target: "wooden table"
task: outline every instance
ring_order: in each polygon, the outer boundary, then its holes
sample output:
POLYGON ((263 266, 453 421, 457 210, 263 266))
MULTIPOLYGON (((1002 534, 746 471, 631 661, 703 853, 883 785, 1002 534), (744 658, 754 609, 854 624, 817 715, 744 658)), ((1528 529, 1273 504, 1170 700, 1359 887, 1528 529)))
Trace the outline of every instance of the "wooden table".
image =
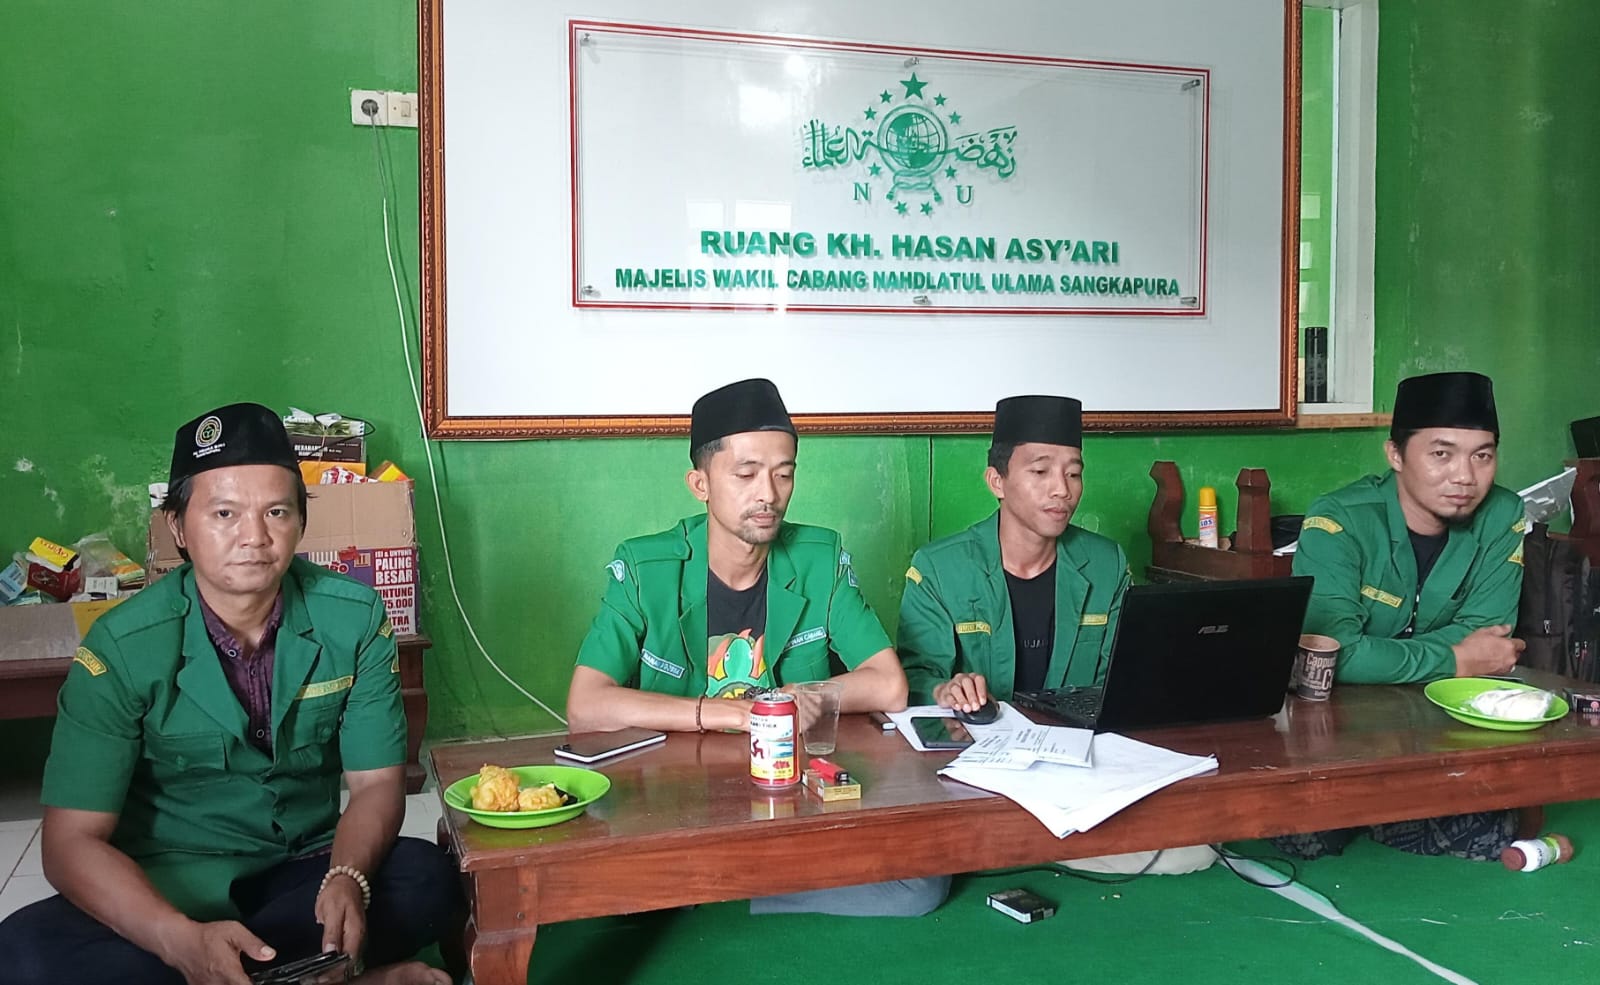
MULTIPOLYGON (((603 764, 613 789, 581 818, 553 827, 522 832, 485 828, 446 807, 439 835, 461 864, 472 910, 464 942, 477 985, 523 985, 538 924, 778 893, 1272 835, 1600 796, 1600 731, 1569 718, 1532 732, 1497 733, 1455 723, 1426 700, 1420 687, 1344 687, 1323 704, 1290 698, 1278 719, 1139 733, 1139 737, 1182 752, 1218 756, 1220 770, 1170 786, 1086 832, 1059 840, 1011 801, 934 775, 953 753, 916 753, 896 733, 884 733, 862 716, 845 716, 835 759, 864 783, 863 800, 825 805, 801 791, 768 796, 748 782, 747 738, 739 734, 673 734, 664 745, 603 764)), ((435 746, 429 753, 441 788, 489 762, 507 766, 551 763, 560 734, 435 746)), ((1529 681, 1557 687, 1561 679, 1525 671, 1529 681)))
MULTIPOLYGON (((0 660, 0 719, 50 717, 55 715, 57 694, 72 663, 72 653, 44 657, 36 659, 16 659, 0 660)), ((400 662, 402 700, 408 728, 406 776, 408 794, 420 792, 427 776, 419 757, 428 714, 428 701, 423 679, 423 652, 431 646, 431 639, 423 634, 397 637, 397 649, 400 662)))

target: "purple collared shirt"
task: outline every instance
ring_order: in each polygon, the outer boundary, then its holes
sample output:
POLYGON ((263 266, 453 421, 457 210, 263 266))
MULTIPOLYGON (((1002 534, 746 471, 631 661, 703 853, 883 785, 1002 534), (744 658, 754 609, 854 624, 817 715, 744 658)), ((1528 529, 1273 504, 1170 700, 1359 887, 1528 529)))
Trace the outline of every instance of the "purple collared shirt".
POLYGON ((246 738, 253 745, 268 755, 272 754, 271 688, 275 659, 276 638, 283 617, 283 599, 281 591, 263 630, 260 642, 253 655, 246 656, 246 647, 241 644, 202 598, 200 605, 208 636, 215 649, 228 684, 247 714, 248 728, 246 738))

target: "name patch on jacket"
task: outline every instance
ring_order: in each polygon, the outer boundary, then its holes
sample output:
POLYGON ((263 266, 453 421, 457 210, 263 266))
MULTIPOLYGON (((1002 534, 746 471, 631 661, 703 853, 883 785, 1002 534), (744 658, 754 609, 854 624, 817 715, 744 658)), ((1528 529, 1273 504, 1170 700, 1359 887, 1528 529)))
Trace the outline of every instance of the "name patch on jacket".
POLYGON ((340 692, 352 688, 354 678, 351 674, 343 677, 327 681, 310 683, 300 688, 295 695, 295 700, 317 698, 340 692))
POLYGON ((1360 595, 1394 608, 1400 608, 1404 601, 1402 598, 1383 591, 1372 586, 1363 586, 1360 595))
POLYGON ((826 629, 822 627, 817 627, 803 631, 791 637, 780 652, 784 652, 788 650, 826 637, 826 629))
POLYGON ((991 627, 987 622, 981 621, 958 622, 955 627, 958 634, 971 634, 976 633, 989 634, 993 633, 991 627))
POLYGON ((1337 534, 1343 532, 1343 526, 1330 518, 1321 516, 1307 516, 1302 523, 1302 531, 1316 529, 1325 531, 1331 534, 1337 534))
POLYGON ((82 666, 93 676, 101 676, 108 670, 101 660, 86 647, 78 647, 73 657, 73 662, 82 666))
POLYGON ((1098 614, 1086 614, 1081 618, 1080 625, 1092 627, 1095 626, 1104 626, 1108 624, 1108 613, 1100 613, 1098 614))
POLYGON ((659 672, 667 675, 675 679, 681 679, 685 672, 684 668, 669 662, 663 659, 647 650, 641 650, 641 661, 646 665, 659 672))

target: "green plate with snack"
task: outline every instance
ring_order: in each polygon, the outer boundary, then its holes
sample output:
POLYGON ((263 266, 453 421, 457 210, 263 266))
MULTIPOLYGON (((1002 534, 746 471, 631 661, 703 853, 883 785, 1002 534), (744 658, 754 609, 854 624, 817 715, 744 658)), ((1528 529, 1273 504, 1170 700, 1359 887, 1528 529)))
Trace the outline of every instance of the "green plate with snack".
POLYGON ((539 810, 494 810, 475 808, 473 797, 478 784, 485 778, 479 773, 459 779, 447 787, 443 796, 448 807, 467 814, 479 823, 497 828, 524 829, 553 825, 577 817, 610 790, 611 780, 597 771, 578 767, 554 765, 532 765, 508 768, 506 772, 516 781, 517 791, 509 791, 506 779, 495 781, 501 786, 499 803, 511 803, 521 792, 553 784, 556 795, 564 802, 539 810))
POLYGON ((1428 699, 1456 720, 1480 728, 1505 731, 1523 731, 1536 729, 1552 721, 1556 721, 1568 714, 1569 706, 1562 696, 1522 682, 1481 678, 1450 678, 1431 682, 1423 690, 1428 699), (1533 692, 1548 695, 1550 699, 1548 707, 1542 714, 1526 716, 1502 717, 1486 713, 1472 702, 1489 691, 1502 691, 1533 692))

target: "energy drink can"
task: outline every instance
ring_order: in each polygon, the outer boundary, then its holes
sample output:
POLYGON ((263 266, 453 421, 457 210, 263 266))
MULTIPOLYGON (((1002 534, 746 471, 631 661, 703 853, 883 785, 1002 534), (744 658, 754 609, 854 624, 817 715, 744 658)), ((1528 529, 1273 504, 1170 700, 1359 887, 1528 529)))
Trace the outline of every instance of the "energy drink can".
POLYGON ((765 788, 788 788, 799 782, 801 778, 796 752, 798 729, 798 716, 794 696, 780 692, 768 692, 755 700, 750 712, 750 770, 752 782, 765 788))

